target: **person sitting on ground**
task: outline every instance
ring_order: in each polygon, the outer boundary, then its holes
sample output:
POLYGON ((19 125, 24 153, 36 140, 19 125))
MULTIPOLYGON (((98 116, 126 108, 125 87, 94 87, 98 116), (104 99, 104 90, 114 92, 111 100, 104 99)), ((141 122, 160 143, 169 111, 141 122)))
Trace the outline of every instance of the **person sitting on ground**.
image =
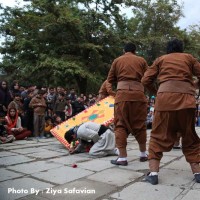
MULTIPOLYGON (((115 136, 113 132, 108 128, 106 126, 102 125, 92 122, 86 122, 82 124, 74 127, 65 133, 65 139, 70 143, 75 140, 77 139, 81 139, 81 141, 90 141, 94 143, 94 145, 90 148, 89 153, 90 155, 95 156, 101 157, 111 155, 118 155, 118 150, 115 146, 115 136)), ((75 148, 70 148, 70 153, 78 153, 81 151, 81 147, 82 143, 81 143, 75 148)))
POLYGON ((45 126, 44 133, 45 137, 50 138, 48 137, 52 137, 52 135, 50 131, 53 127, 53 120, 50 116, 46 116, 45 119, 45 126))
POLYGON ((12 135, 8 135, 6 131, 5 121, 5 117, 3 113, 0 113, 0 144, 9 143, 13 142, 15 139, 16 138, 12 135))
POLYGON ((58 115, 54 115, 53 120, 53 125, 54 127, 57 126, 63 122, 60 116, 58 115))
POLYGON ((31 131, 28 130, 22 127, 21 123, 21 119, 18 115, 18 113, 16 109, 17 108, 9 108, 7 115, 5 118, 6 122, 6 126, 7 132, 9 135, 13 135, 16 139, 17 140, 22 140, 30 136, 31 135, 31 131))

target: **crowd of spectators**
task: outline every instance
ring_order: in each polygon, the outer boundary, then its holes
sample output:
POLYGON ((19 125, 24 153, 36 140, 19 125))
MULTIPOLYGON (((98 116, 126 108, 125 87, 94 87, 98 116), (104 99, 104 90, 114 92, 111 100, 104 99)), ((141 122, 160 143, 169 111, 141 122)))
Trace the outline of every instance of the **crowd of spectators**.
MULTIPOLYGON (((8 140, 9 141, 13 141, 13 139, 23 139, 27 138, 31 136, 39 138, 52 137, 50 130, 54 127, 73 116, 79 113, 97 102, 98 98, 98 94, 87 94, 89 95, 82 94, 78 94, 75 88, 67 89, 60 86, 54 87, 39 87, 31 85, 26 87, 20 85, 19 81, 15 81, 9 86, 7 81, 0 81, 0 129, 1 133, 7 133, 8 138, 3 138, 3 134, 1 134, 1 144, 8 140), (3 127, 6 127, 4 131, 3 132, 3 127), (10 136, 13 134, 14 138, 10 136), (15 112, 14 116, 11 115, 15 112)), ((148 107, 146 125, 147 125, 147 129, 151 129, 152 125, 154 110, 155 96, 150 96, 152 97, 148 97, 148 107)), ((200 112, 199 106, 197 106, 197 114, 198 116, 200 112)), ((200 121, 197 115, 196 124, 197 126, 200 121)))
MULTIPOLYGON (((84 110, 90 106, 96 103, 98 95, 91 94, 87 95, 83 94, 78 95, 74 88, 68 89, 64 88, 60 86, 56 87, 39 87, 31 85, 26 87, 20 85, 19 81, 15 81, 9 86, 7 81, 0 81, 0 112, 1 120, 0 122, 1 128, 5 127, 5 130, 0 132, 9 135, 13 135, 17 139, 23 139, 27 138, 31 136, 38 138, 52 137, 51 136, 50 130, 55 126, 75 115, 84 110)), ((2 138, 0 143, 4 143, 7 139, 2 138)), ((0 137, 3 137, 2 133, 0 137)))

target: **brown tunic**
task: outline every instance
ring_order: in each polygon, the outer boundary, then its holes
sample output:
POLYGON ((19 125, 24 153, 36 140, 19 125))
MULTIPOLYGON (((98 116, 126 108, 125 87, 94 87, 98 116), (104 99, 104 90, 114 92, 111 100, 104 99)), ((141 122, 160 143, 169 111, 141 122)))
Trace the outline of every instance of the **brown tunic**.
POLYGON ((143 89, 144 89, 140 81, 146 70, 148 66, 146 61, 141 57, 135 55, 129 52, 114 60, 112 65, 107 78, 108 82, 113 83, 111 84, 117 83, 117 90, 115 98, 115 104, 114 121, 115 127, 116 145, 118 148, 120 153, 119 157, 127 157, 126 147, 128 134, 131 133, 134 135, 139 144, 140 151, 146 151, 146 129, 145 122, 147 113, 147 101, 143 89))
MULTIPOLYGON (((156 59, 152 66, 146 71, 144 77, 142 78, 142 82, 145 87, 152 92, 156 93, 156 89, 154 86, 155 79, 157 78, 158 84, 160 85, 165 82, 170 80, 171 81, 180 81, 187 82, 190 86, 194 88, 193 79, 193 75, 200 79, 200 64, 192 55, 184 53, 172 53, 160 57, 156 59)), ((179 110, 187 108, 195 108, 196 106, 194 95, 180 92, 158 92, 155 105, 155 110, 160 111, 164 111, 179 110)))
POLYGON ((37 97, 33 97, 30 102, 29 107, 32 108, 33 108, 34 112, 35 113, 39 115, 45 115, 45 111, 47 106, 46 105, 45 99, 42 97, 43 98, 39 98, 36 96, 37 97))
MULTIPOLYGON (((160 160, 162 157, 164 152, 171 150, 177 138, 177 133, 180 132, 182 137, 182 150, 188 163, 200 163, 200 140, 195 131, 195 110, 196 106, 194 94, 195 88, 193 82, 193 76, 196 76, 200 81, 200 64, 192 55, 184 53, 171 53, 166 55, 159 57, 147 71, 142 79, 143 84, 149 91, 156 92, 154 85, 155 80, 157 79, 159 86, 156 99, 153 123, 149 145, 149 159, 155 159, 160 160)), ((158 166, 150 165, 150 170, 153 171, 158 170, 158 166)), ((200 173, 200 168, 196 170, 200 173)))
MULTIPOLYGON (((114 60, 113 64, 112 65, 107 78, 108 82, 112 83, 117 83, 123 81, 134 81, 141 82, 141 78, 142 78, 148 66, 146 60, 141 57, 140 57, 128 52, 114 60)), ((145 96, 143 92, 136 90, 117 90, 117 93, 115 99, 115 103, 126 101, 140 101, 145 102, 147 101, 145 96)))

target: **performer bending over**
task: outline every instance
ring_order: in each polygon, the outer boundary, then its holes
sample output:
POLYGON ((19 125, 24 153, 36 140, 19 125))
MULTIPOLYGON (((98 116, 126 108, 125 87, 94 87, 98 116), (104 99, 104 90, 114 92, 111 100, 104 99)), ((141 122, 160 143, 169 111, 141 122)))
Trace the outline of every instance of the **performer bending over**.
MULTIPOLYGON (((93 145, 90 149, 89 154, 93 156, 97 156, 101 157, 111 155, 118 155, 118 151, 115 147, 115 138, 114 134, 110 129, 103 125, 98 124, 93 122, 86 122, 78 126, 76 126, 65 133, 65 139, 70 143, 75 140, 79 139, 83 141, 90 141, 94 144, 93 145)), ((73 148, 70 149, 70 153, 77 153, 81 151, 81 147, 82 143, 80 143, 75 149, 73 148)))

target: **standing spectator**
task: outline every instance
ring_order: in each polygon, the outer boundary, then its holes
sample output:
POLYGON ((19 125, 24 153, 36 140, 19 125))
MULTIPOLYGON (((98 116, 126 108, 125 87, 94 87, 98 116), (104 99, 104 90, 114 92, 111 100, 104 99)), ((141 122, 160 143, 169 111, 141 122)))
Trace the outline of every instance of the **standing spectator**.
POLYGON ((124 50, 125 54, 114 60, 108 75, 107 79, 109 83, 117 83, 117 90, 115 98, 114 115, 114 123, 115 127, 114 129, 116 140, 116 145, 120 153, 119 158, 115 160, 111 160, 111 163, 115 165, 127 165, 127 152, 126 148, 127 144, 127 138, 130 133, 134 135, 139 145, 140 153, 141 151, 140 158, 141 162, 147 161, 146 146, 146 141, 147 137, 146 132, 146 124, 145 124, 147 113, 147 102, 146 97, 144 94, 144 89, 141 83, 141 79, 148 66, 146 61, 141 57, 135 55, 136 47, 133 43, 126 43, 124 50))
POLYGON ((33 114, 33 108, 29 107, 30 102, 33 97, 33 93, 32 91, 28 91, 27 98, 26 96, 23 103, 24 113, 24 127, 31 131, 33 133, 34 130, 33 125, 33 119, 34 121, 33 114))
POLYGON ((147 115, 146 126, 147 124, 147 129, 151 129, 152 128, 153 116, 153 111, 150 110, 148 114, 147 115))
POLYGON ((177 140, 176 138, 175 142, 173 146, 173 149, 181 149, 182 148, 181 143, 181 133, 177 133, 177 140))
MULTIPOLYGON (((63 89, 61 86, 58 86, 56 89, 56 96, 55 101, 57 100, 59 94, 62 93, 63 89)), ((54 102, 54 103, 55 103, 55 102, 54 102)))
POLYGON ((8 87, 8 83, 5 81, 1 81, 0 84, 0 113, 2 113, 6 115, 7 111, 7 108, 12 99, 11 100, 11 95, 9 90, 8 87))
POLYGON ((24 100, 28 95, 29 92, 33 92, 35 90, 35 86, 30 85, 26 87, 25 87, 24 91, 21 92, 21 97, 23 102, 24 100))
POLYGON ((94 95, 90 94, 88 96, 89 105, 90 103, 90 101, 93 100, 93 96, 94 95))
POLYGON ((182 150, 186 160, 190 165, 195 178, 196 182, 200 183, 200 139, 196 133, 195 128, 195 111, 196 107, 195 94, 195 89, 192 77, 195 76, 200 80, 200 64, 191 54, 183 53, 183 41, 176 39, 168 42, 167 47, 167 54, 156 59, 152 65, 146 72, 142 80, 143 85, 152 93, 156 93, 154 82, 158 81, 160 85, 157 94, 155 104, 155 109, 153 123, 149 145, 149 164, 150 172, 146 177, 146 181, 147 181, 154 185, 158 183, 158 176, 160 161, 163 155, 163 152, 167 152, 172 149, 177 138, 177 134, 181 134, 182 140, 182 150))
POLYGON ((49 90, 48 94, 47 95, 47 107, 48 113, 47 111, 48 114, 47 115, 51 117, 53 116, 53 111, 54 105, 56 101, 56 96, 55 92, 54 87, 50 87, 49 90))
POLYGON ((54 108, 54 114, 59 115, 61 118, 63 122, 65 119, 65 110, 66 102, 65 95, 62 91, 62 93, 59 93, 58 98, 55 103, 54 108))
POLYGON ((31 135, 31 131, 28 130, 23 128, 21 124, 21 119, 19 115, 18 117, 18 113, 16 108, 12 108, 12 107, 8 109, 8 112, 6 118, 5 116, 6 121, 6 125, 7 131, 9 135, 13 135, 16 139, 17 140, 22 140, 30 136, 31 135))
POLYGON ((21 96, 20 93, 15 93, 13 97, 14 97, 13 102, 12 100, 8 106, 8 109, 12 107, 12 108, 16 108, 17 111, 19 116, 20 116, 20 117, 22 121, 22 125, 23 127, 25 122, 24 117, 24 111, 23 104, 21 100, 21 96))
POLYGON ((84 103, 84 99, 82 97, 78 97, 76 101, 72 104, 73 112, 73 116, 83 111, 84 109, 85 111, 84 103))
POLYGON ((72 105, 75 101, 77 97, 76 94, 76 93, 74 88, 71 88, 70 93, 68 96, 70 98, 72 105))
POLYGON ((41 90, 39 90, 37 95, 31 99, 29 106, 29 107, 33 109, 34 115, 34 135, 37 139, 40 138, 45 138, 44 136, 45 120, 45 116, 46 104, 45 100, 43 96, 44 92, 41 90))
POLYGON ((20 86, 19 88, 19 82, 16 80, 14 80, 12 85, 11 86, 10 90, 12 99, 14 99, 14 94, 19 93, 20 95, 20 89, 19 91, 20 86))
POLYGON ((72 115, 72 105, 71 105, 69 97, 66 97, 66 101, 65 112, 65 118, 66 120, 70 118, 72 115))

